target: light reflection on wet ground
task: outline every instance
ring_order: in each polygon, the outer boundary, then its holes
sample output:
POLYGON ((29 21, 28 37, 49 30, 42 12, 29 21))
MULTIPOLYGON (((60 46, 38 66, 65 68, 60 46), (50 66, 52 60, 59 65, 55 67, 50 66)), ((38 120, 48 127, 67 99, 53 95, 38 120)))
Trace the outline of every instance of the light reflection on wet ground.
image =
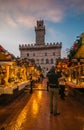
POLYGON ((9 123, 6 129, 7 130, 20 130, 21 126, 24 122, 27 117, 28 106, 27 104, 18 116, 16 120, 15 121, 11 121, 10 125, 9 123))
MULTIPOLYGON (((15 121, 12 122, 11 120, 11 123, 8 124, 8 125, 6 125, 5 130, 20 130, 22 127, 21 128, 22 124, 24 123, 27 117, 28 113, 29 113, 28 107, 29 107, 29 101, 23 109, 20 114, 20 113, 15 121)), ((36 95, 38 97, 34 99, 33 98, 32 105, 31 105, 31 111, 32 111, 32 114, 34 119, 38 114, 39 113, 39 104, 42 97, 42 91, 38 91, 38 95, 36 95), (36 100, 38 98, 38 100, 36 100)), ((42 88, 42 84, 40 84, 38 85, 38 88, 40 88, 41 89, 42 88)), ((31 96, 33 96, 31 95, 31 96)), ((31 97, 32 98, 32 97, 31 97)), ((5 126, 5 125, 4 125, 5 126)))
POLYGON ((43 87, 45 87, 44 85, 45 81, 42 86, 42 84, 37 84, 40 89, 38 90, 34 90, 29 101, 26 104, 20 112, 16 119, 15 118, 11 119, 11 122, 5 126, 5 130, 57 130, 84 130, 84 106, 83 106, 79 103, 78 103, 71 99, 67 97, 65 101, 62 101, 59 97, 59 107, 61 114, 60 116, 56 117, 50 114, 49 109, 49 93, 46 91, 42 91, 43 87))

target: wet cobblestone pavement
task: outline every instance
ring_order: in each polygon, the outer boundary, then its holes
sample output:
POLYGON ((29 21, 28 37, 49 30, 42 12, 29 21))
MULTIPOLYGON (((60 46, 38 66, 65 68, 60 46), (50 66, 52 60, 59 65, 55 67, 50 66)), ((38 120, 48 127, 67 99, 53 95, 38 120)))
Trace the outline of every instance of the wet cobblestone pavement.
POLYGON ((84 130, 84 105, 83 105, 69 96, 68 95, 64 101, 60 99, 60 95, 59 98, 59 103, 58 101, 59 110, 61 114, 58 116, 52 116, 54 115, 50 114, 49 107, 49 93, 50 92, 46 91, 45 81, 46 83, 45 79, 41 85, 41 83, 37 84, 37 88, 33 88, 33 93, 31 94, 29 94, 29 89, 25 90, 25 96, 24 94, 19 97, 13 102, 10 104, 6 106, 0 106, 0 128, 4 126, 5 130, 84 130))

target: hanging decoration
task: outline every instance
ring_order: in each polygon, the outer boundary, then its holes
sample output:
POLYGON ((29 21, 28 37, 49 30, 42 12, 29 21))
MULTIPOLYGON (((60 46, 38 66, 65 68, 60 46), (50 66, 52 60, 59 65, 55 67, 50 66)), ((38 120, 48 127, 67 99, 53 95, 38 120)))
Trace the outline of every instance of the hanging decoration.
POLYGON ((15 56, 14 55, 10 53, 1 46, 3 45, 0 45, 0 61, 4 61, 5 60, 9 61, 10 60, 14 60, 15 58, 15 56))
POLYGON ((80 38, 81 39, 77 39, 74 43, 70 50, 68 56, 70 62, 71 60, 77 52, 80 47, 82 43, 82 39, 80 38))

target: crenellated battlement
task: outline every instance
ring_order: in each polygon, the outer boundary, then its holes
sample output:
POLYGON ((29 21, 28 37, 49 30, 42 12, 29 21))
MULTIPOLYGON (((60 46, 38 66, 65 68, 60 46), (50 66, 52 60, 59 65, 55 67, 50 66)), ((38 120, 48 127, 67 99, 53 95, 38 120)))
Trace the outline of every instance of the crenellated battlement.
POLYGON ((33 44, 23 44, 21 45, 20 43, 19 48, 28 48, 36 46, 33 44))
POLYGON ((47 72, 48 72, 53 65, 54 67, 57 61, 57 59, 61 57, 61 54, 62 42, 49 42, 51 43, 45 42, 45 36, 46 32, 45 34, 46 30, 45 28, 44 21, 42 20, 38 20, 36 25, 35 28, 35 42, 33 43, 26 44, 24 43, 19 45, 19 49, 21 58, 23 58, 34 59, 36 66, 41 66, 41 67, 43 71, 44 74, 45 72, 44 76, 46 73, 47 72))
POLYGON ((52 42, 45 44, 45 46, 58 46, 62 45, 62 42, 58 43, 60 42, 54 43, 56 42, 50 43, 52 42))
POLYGON ((22 44, 19 45, 19 49, 24 49, 24 50, 28 49, 41 48, 47 48, 58 47, 62 47, 62 42, 58 43, 60 42, 55 43, 55 42, 51 43, 47 43, 44 45, 39 45, 41 46, 34 44, 24 44, 20 45, 22 44))

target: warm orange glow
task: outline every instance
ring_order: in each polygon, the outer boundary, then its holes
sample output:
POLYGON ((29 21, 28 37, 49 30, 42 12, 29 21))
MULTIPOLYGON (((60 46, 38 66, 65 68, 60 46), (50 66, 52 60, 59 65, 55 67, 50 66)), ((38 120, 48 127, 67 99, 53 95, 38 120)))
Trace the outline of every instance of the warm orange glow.
POLYGON ((33 114, 32 112, 33 116, 33 117, 37 116, 39 110, 38 101, 37 103, 36 98, 33 102, 32 106, 32 110, 33 114))
POLYGON ((38 94, 38 99, 40 100, 42 97, 42 91, 39 91, 38 94))
MULTIPOLYGON (((21 129, 19 128, 21 128, 23 123, 24 123, 27 118, 27 116, 31 116, 29 115, 28 114, 32 113, 32 115, 31 115, 34 119, 39 113, 39 108, 40 110, 39 106, 40 108, 39 104, 42 97, 42 91, 38 91, 38 93, 35 98, 36 99, 32 100, 33 94, 32 96, 28 103, 26 105, 20 113, 17 118, 17 119, 12 122, 11 121, 11 125, 10 123, 8 129, 9 130, 9 128, 12 130, 16 130, 14 129, 19 130, 21 129), (30 111, 32 112, 29 112, 30 111)), ((42 84, 39 84, 39 87, 42 88, 42 84)))
POLYGON ((13 130, 20 130, 21 126, 24 122, 27 116, 28 106, 27 104, 25 108, 24 106, 24 108, 19 115, 16 120, 15 120, 9 124, 7 128, 9 128, 6 130, 10 130, 8 129, 13 130))

